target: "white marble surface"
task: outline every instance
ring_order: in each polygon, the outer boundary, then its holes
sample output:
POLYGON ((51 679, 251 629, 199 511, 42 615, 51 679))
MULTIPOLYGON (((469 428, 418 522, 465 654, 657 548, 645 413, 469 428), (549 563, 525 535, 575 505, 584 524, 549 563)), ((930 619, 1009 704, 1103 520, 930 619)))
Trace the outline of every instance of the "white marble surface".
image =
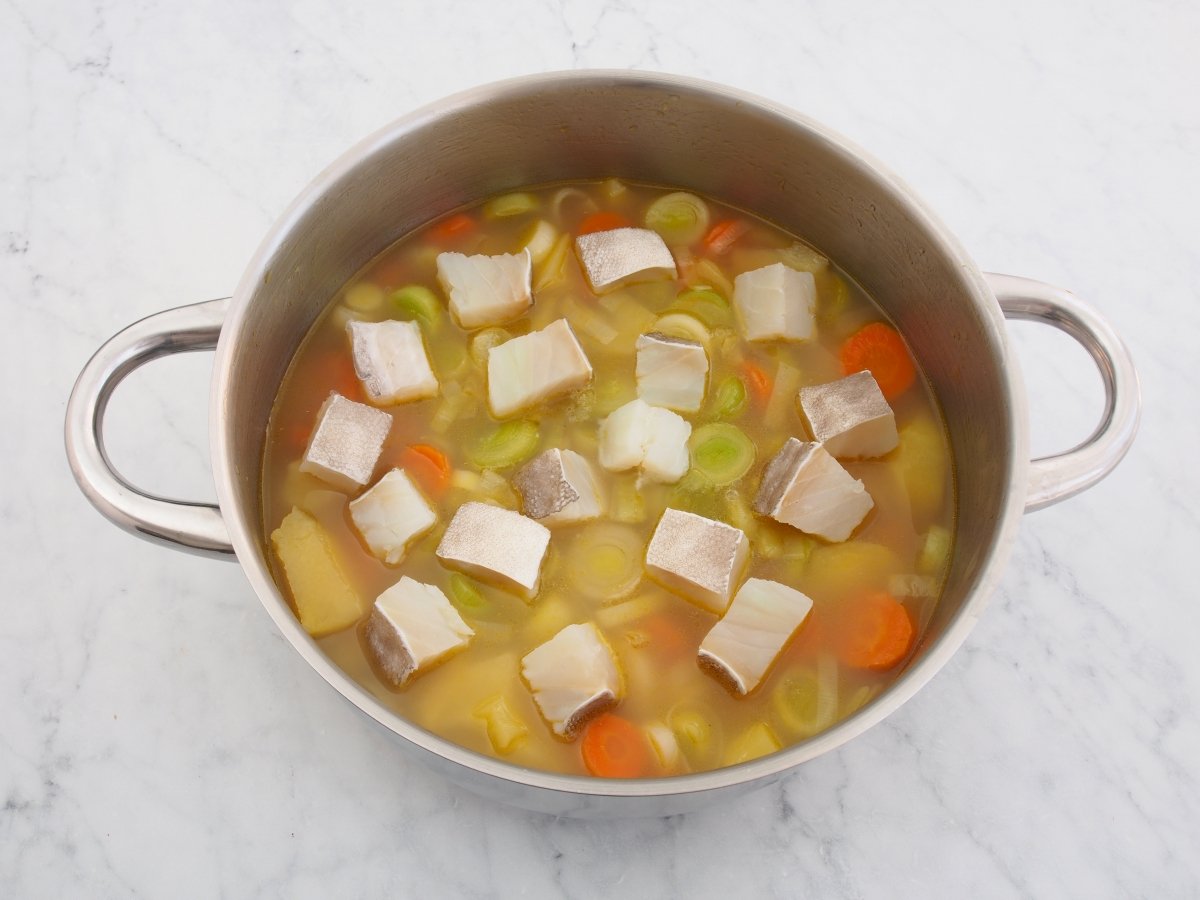
MULTIPOLYGON (((1191 3, 1052 0, 970 3, 655 3, 650 13, 626 2, 382 3, 369 13, 322 0, 186 4, 7 0, 0 8, 0 329, 3 587, 0 620, 0 890, 5 897, 114 896, 823 896, 828 897, 1195 896, 1200 889, 1198 537, 1198 420, 1200 133, 1199 9, 1191 3), (171 553, 108 527, 73 486, 61 448, 61 419, 73 376, 99 342, 135 318, 168 306, 227 294, 271 220, 314 173, 356 139, 402 112, 461 88, 517 73, 589 66, 634 67, 700 75, 748 89, 808 112, 866 146, 914 185, 984 266, 1070 286, 1100 307, 1129 342, 1143 374, 1143 433, 1123 467, 1088 494, 1027 519, 1000 592, 961 652, 923 692, 885 723, 771 788, 721 809, 662 820, 588 823, 547 818, 489 804, 416 770, 318 680, 278 636, 236 567, 171 553)), ((211 496, 205 429, 208 356, 167 361, 134 377, 113 403, 110 432, 116 462, 144 486, 181 496, 211 496)), ((1098 377, 1067 339, 1015 328, 1032 392, 1035 446, 1053 451, 1085 435, 1100 410, 1098 377)))

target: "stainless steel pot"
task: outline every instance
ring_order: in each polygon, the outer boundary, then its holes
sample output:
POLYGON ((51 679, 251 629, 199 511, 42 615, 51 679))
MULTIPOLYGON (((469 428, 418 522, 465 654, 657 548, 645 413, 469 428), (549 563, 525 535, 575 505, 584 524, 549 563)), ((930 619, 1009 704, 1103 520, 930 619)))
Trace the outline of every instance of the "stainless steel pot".
POLYGON ((475 792, 530 808, 566 815, 650 815, 682 811, 771 783, 793 767, 845 743, 902 705, 947 662, 972 627, 999 579, 1022 515, 1078 493, 1105 477, 1127 452, 1137 430, 1140 402, 1136 373, 1123 342, 1095 312, 1067 292, 1030 280, 981 273, 952 236, 901 182, 860 150, 820 125, 778 105, 720 86, 677 77, 625 72, 579 72, 541 75, 480 87, 412 113, 364 140, 319 174, 275 224, 249 263, 233 297, 156 313, 112 337, 85 366, 72 393, 66 416, 66 452, 79 486, 102 514, 124 529, 172 547, 238 561, 277 627, 320 676, 375 723, 392 734, 407 754, 475 792), (735 767, 669 779, 614 781, 530 771, 460 748, 394 715, 331 663, 299 625, 269 573, 258 502, 265 424, 285 368, 302 338, 326 303, 363 264, 402 235, 451 209, 521 185, 612 176, 689 188, 759 214, 809 240, 844 267, 896 321, 923 365, 945 413, 956 462, 958 535, 946 590, 913 661, 891 687, 860 712, 821 735, 771 756, 735 767), (211 397, 211 449, 219 506, 173 501, 141 492, 113 470, 103 449, 102 422, 109 394, 130 371, 162 355, 217 348, 211 397), (1006 334, 1004 317, 1038 320, 1067 332, 1089 351, 1102 373, 1107 400, 1101 423, 1083 444, 1058 456, 1028 461, 1028 410, 1006 334))

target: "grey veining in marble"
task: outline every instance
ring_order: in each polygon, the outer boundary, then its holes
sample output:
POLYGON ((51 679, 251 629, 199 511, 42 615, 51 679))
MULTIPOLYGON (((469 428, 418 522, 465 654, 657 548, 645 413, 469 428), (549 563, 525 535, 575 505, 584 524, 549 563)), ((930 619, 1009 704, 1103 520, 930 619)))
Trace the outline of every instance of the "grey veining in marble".
MULTIPOLYGON (((364 10, 326 1, 167 4, 10 0, 0 5, 0 447, 5 486, 0 495, 0 894, 6 896, 302 896, 1007 897, 1195 896, 1200 890, 1200 652, 1198 416, 1200 115, 1199 8, 1182 0, 1014 0, 1008 3, 629 3, 624 0, 391 3, 364 10), (262 233, 307 180, 351 142, 395 116, 460 88, 518 73, 582 66, 636 67, 703 76, 757 92, 811 114, 865 146, 923 194, 984 268, 1045 279, 1093 300, 1126 338, 1141 369, 1146 405, 1141 436, 1122 468, 1091 492, 1026 520, 1004 584, 961 652, 931 684, 885 724, 768 789, 725 808, 663 820, 599 823, 555 820, 489 804, 416 770, 309 671, 274 631, 236 567, 169 552, 107 527, 72 484, 61 447, 61 422, 70 383, 90 352, 120 326, 160 308, 229 294, 262 233)), ((172 495, 211 497, 206 436, 208 357, 160 362, 117 393, 109 420, 113 457, 139 484, 172 495)), ((1084 437, 1099 412, 1098 379, 1067 339, 1014 327, 1032 399, 1035 448, 1049 452, 1084 437)))

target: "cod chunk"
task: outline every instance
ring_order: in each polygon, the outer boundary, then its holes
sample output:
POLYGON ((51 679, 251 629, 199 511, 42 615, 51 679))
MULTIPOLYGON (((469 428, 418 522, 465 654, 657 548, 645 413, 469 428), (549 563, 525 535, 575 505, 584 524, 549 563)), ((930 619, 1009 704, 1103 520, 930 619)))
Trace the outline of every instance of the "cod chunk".
POLYGON ((350 516, 355 527, 372 553, 389 565, 396 565, 402 561, 409 543, 432 528, 437 520, 436 513, 402 469, 396 468, 390 471, 365 493, 349 503, 350 516))
POLYGON ((306 450, 300 470, 317 476, 344 490, 352 490, 369 482, 392 424, 392 417, 387 413, 370 406, 352 401, 332 391, 318 412, 317 423, 306 450))
POLYGON ((440 387, 428 360, 419 326, 415 322, 390 320, 379 322, 350 321, 347 326, 351 342, 355 370, 370 399, 378 404, 398 404, 436 396, 440 387))
POLYGON ((300 623, 311 636, 318 637, 340 631, 356 623, 362 614, 362 601, 347 580, 329 536, 314 517, 294 506, 271 536, 271 543, 282 565, 300 623))
POLYGON ((449 308, 456 322, 466 330, 501 324, 519 317, 532 305, 531 275, 532 269, 530 252, 526 249, 517 254, 485 255, 468 256, 454 251, 437 254, 436 262, 438 279, 449 299, 449 308))
POLYGON ((519 470, 513 478, 513 485, 521 495, 523 514, 546 525, 567 524, 598 518, 605 510, 604 497, 592 467, 584 457, 571 450, 551 449, 541 453, 519 470))
POLYGON ((754 505, 755 512, 792 526, 801 531, 835 542, 845 541, 875 504, 862 483, 854 478, 818 443, 806 443, 791 437, 766 467, 754 505))
POLYGON ((593 623, 567 625, 553 637, 530 652, 522 660, 522 676, 530 689, 541 714, 556 735, 573 739, 587 721, 615 705, 621 698, 623 691, 621 678, 616 659, 609 645, 593 623))
POLYGON ((725 611, 748 558, 750 545, 746 535, 738 528, 688 512, 668 507, 660 518, 646 552, 646 567, 650 576, 667 588, 680 594, 700 607, 720 615, 725 611))
POLYGON ((585 386, 592 380, 592 367, 566 319, 560 318, 540 330, 512 339, 488 350, 487 373, 489 406, 494 416, 503 417, 585 386))
POLYGON ((575 239, 576 252, 588 283, 594 293, 603 294, 630 283, 673 279, 678 276, 673 256, 661 236, 652 230, 627 227, 581 235, 575 239))
POLYGON ((836 458, 861 458, 882 456, 898 446, 899 441, 894 414, 871 372, 864 370, 829 383, 802 387, 798 399, 801 415, 814 441, 823 444, 827 452, 836 458))
POLYGON ((599 459, 602 466, 609 471, 617 472, 639 467, 646 476, 655 482, 672 483, 679 480, 688 470, 690 462, 687 444, 692 429, 688 422, 674 412, 648 404, 638 397, 617 409, 601 423, 599 431, 599 459))
POLYGON ((435 554, 446 566, 512 590, 527 598, 537 595, 541 566, 549 544, 550 532, 545 526, 516 512, 487 504, 471 501, 459 507, 441 539, 435 554))
POLYGON ((722 618, 702 640, 698 653, 701 666, 726 683, 739 695, 746 695, 755 689, 781 651, 810 613, 814 602, 801 592, 774 581, 751 578, 742 585, 722 618))
POLYGON ((636 343, 636 372, 638 396, 648 404, 683 412, 697 412, 703 403, 709 366, 707 355, 702 345, 695 341, 678 338, 659 333, 649 333, 639 337, 636 343))
POLYGON ((367 650, 377 671, 393 689, 401 687, 413 678, 466 647, 474 634, 439 588, 406 576, 379 595, 365 626, 364 637, 367 650))
POLYGON ((803 342, 815 336, 815 314, 816 294, 815 283, 812 273, 796 271, 781 262, 737 275, 734 285, 734 303, 743 334, 749 340, 763 340, 778 339, 803 342))

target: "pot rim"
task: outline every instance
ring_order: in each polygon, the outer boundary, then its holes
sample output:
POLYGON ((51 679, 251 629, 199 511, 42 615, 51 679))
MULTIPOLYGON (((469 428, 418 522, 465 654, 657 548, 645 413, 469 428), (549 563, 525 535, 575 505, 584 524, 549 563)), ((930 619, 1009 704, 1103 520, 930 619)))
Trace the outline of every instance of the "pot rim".
POLYGON ((527 75, 473 87, 423 106, 387 124, 353 145, 322 170, 274 222, 248 263, 236 289, 216 349, 210 399, 210 448, 217 498, 242 569, 275 625, 301 657, 333 688, 378 725, 421 749, 475 773, 550 792, 585 797, 666 797, 701 794, 756 782, 765 784, 799 765, 845 744, 901 707, 945 665, 973 628, 999 582, 1023 513, 1028 471, 1028 414, 1024 387, 1010 349, 1002 313, 980 270, 956 239, 903 180, 863 149, 820 123, 779 103, 735 88, 691 77, 623 70, 588 69, 527 75), (431 733, 393 712, 329 660, 300 624, 269 573, 263 556, 257 507, 249 515, 236 503, 228 400, 232 375, 233 347, 244 326, 251 297, 264 280, 273 257, 297 222, 333 187, 363 161, 428 122, 488 102, 501 95, 525 93, 566 81, 601 86, 643 86, 711 96, 752 107, 794 129, 804 130, 898 201, 915 227, 927 233, 956 264, 1001 356, 994 362, 1004 372, 1012 447, 1003 510, 972 590, 946 628, 888 687, 858 712, 816 736, 750 762, 698 773, 651 779, 604 779, 531 769, 478 753, 431 733))

